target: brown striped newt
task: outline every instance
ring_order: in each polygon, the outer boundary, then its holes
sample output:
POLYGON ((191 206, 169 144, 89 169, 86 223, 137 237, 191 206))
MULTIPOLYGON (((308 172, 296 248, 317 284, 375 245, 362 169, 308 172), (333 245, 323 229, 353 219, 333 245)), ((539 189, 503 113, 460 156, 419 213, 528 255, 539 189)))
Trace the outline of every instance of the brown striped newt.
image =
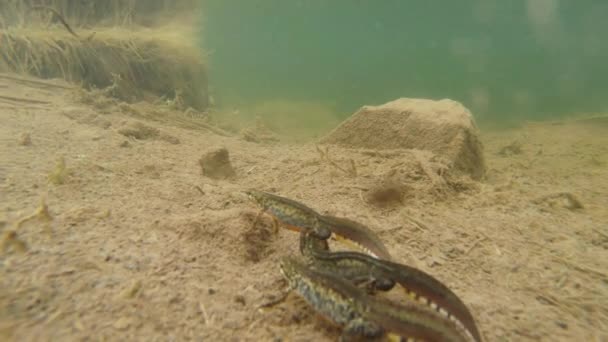
POLYGON ((263 211, 269 214, 277 220, 286 228, 297 232, 304 231, 311 233, 316 237, 322 239, 328 239, 331 235, 331 231, 326 227, 322 227, 319 223, 319 214, 312 209, 302 203, 283 197, 269 193, 255 190, 249 190, 245 192, 251 200, 259 205, 263 211))
POLYGON ((386 291, 391 289, 395 284, 399 284, 411 298, 431 308, 466 329, 476 342, 481 342, 481 336, 471 313, 461 299, 446 286, 434 277, 418 269, 391 261, 374 258, 362 253, 352 252, 329 252, 326 240, 319 239, 303 232, 300 239, 300 250, 307 259, 312 267, 322 269, 337 275, 342 278, 356 284, 365 283, 371 285, 371 290, 377 290, 386 291))
POLYGON ((343 243, 353 246, 374 257, 390 260, 391 257, 385 246, 376 234, 369 228, 357 222, 348 219, 326 215, 322 215, 304 204, 288 198, 269 193, 256 190, 249 190, 245 192, 251 200, 259 205, 263 211, 271 215, 286 228, 293 231, 301 232, 303 231, 310 232, 316 237, 320 239, 326 239, 331 237, 343 243))
POLYGON ((410 301, 403 304, 394 303, 382 298, 371 296, 345 279, 325 269, 307 265, 303 262, 296 259, 287 257, 282 260, 280 265, 282 274, 288 281, 290 288, 294 290, 320 314, 330 321, 343 327, 341 341, 352 340, 361 338, 377 340, 398 340, 411 339, 429 341, 465 342, 470 340, 462 327, 429 307, 414 301, 410 301))

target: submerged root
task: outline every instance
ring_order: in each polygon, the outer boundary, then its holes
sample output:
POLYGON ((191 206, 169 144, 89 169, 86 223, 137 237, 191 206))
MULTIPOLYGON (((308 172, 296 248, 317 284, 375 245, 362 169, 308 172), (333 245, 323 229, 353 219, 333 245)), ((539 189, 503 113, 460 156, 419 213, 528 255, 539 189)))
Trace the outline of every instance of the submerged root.
POLYGON ((4 253, 8 251, 11 247, 17 252, 21 253, 25 253, 28 249, 26 243, 19 239, 15 230, 6 230, 3 234, 0 240, 0 252, 4 253))
POLYGON ((65 158, 62 156, 57 159, 57 161, 54 169, 48 176, 48 181, 53 184, 55 185, 59 185, 64 184, 67 178, 68 174, 66 167, 65 158))
POLYGON ((356 165, 353 159, 349 160, 349 168, 344 168, 331 159, 329 155, 329 147, 327 147, 323 151, 317 144, 316 149, 320 156, 320 160, 325 161, 333 167, 337 169, 351 177, 356 177, 358 173, 357 170, 356 165))
POLYGON ((48 207, 44 198, 41 201, 40 205, 35 212, 22 218, 15 223, 14 229, 18 230, 24 225, 28 223, 36 220, 42 224, 44 229, 48 234, 52 233, 51 227, 50 225, 53 220, 53 218, 50 213, 48 207))
POLYGON ((535 204, 539 204, 546 203, 552 206, 561 206, 567 209, 572 210, 583 209, 584 207, 577 197, 572 194, 568 192, 561 192, 543 196, 537 199, 532 201, 535 204))

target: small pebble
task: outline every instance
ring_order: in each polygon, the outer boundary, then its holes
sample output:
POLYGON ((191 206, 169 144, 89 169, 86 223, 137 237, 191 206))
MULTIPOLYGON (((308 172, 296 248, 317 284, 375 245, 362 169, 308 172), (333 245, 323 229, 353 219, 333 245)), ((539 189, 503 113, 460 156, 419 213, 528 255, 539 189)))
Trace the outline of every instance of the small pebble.
POLYGON ((246 305, 246 301, 244 296, 242 295, 236 295, 234 298, 235 302, 240 304, 244 306, 246 305))
POLYGON ((120 317, 113 325, 113 327, 118 330, 123 330, 127 329, 132 325, 133 321, 133 319, 128 317, 120 317))
POLYGON ((23 146, 29 146, 32 144, 31 135, 28 133, 22 133, 20 136, 19 140, 19 144, 23 146))

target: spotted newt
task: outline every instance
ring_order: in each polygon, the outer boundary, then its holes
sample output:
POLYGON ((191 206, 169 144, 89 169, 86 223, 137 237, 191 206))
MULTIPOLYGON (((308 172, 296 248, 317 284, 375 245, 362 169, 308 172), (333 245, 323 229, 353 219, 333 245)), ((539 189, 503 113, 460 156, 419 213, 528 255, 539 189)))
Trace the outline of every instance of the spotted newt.
POLYGON ((337 275, 315 267, 310 267, 303 262, 293 258, 287 257, 282 260, 280 265, 282 274, 288 281, 290 288, 294 290, 320 314, 332 322, 343 327, 341 340, 345 341, 360 338, 377 340, 384 339, 395 340, 412 339, 428 341, 466 342, 470 340, 462 327, 429 307, 414 301, 410 301, 403 304, 394 303, 382 298, 369 295, 363 290, 337 275))

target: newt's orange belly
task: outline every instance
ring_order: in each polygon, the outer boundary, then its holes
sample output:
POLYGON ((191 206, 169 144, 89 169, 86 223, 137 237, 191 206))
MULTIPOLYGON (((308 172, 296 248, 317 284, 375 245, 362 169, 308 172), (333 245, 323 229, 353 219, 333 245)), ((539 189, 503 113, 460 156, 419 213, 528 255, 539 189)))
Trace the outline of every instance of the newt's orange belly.
POLYGON ((286 223, 282 221, 278 221, 281 225, 282 226, 287 229, 293 231, 297 232, 301 232, 302 231, 302 227, 297 226, 289 224, 286 223))

